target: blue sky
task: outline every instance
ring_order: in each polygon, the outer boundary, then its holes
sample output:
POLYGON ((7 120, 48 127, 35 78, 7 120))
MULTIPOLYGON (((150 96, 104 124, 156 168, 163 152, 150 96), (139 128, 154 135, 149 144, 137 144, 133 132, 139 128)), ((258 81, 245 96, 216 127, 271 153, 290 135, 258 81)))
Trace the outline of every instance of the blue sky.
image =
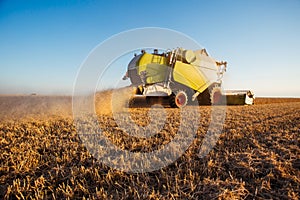
MULTIPOLYGON (((237 1, 233 0, 205 1, 198 0, 184 1, 124 1, 33 1, 29 0, 19 1, 10 0, 8 1, 0 1, 0 94, 26 94, 34 92, 44 94, 72 94, 73 86, 79 67, 92 50, 99 44, 114 34, 131 29, 145 27, 159 27, 171 29, 181 32, 193 38, 207 50, 215 59, 228 61, 228 70, 224 79, 224 89, 252 89, 257 96, 283 96, 300 97, 299 87, 300 83, 300 49, 300 0, 261 0, 237 1)), ((125 72, 127 63, 120 67, 121 72, 125 72)))

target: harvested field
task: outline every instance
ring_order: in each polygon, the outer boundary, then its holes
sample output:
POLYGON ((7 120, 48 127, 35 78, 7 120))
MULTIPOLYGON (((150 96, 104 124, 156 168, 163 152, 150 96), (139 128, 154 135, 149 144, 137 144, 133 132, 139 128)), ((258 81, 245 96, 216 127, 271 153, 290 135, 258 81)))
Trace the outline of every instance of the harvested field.
POLYGON ((272 98, 260 97, 258 98, 257 98, 254 100, 255 104, 263 104, 278 103, 296 102, 300 102, 300 99, 298 98, 272 98))
MULTIPOLYGON (((87 150, 78 136, 72 118, 71 97, 14 96, 1 96, 0 100, 1 118, 0 129, 0 146, 1 150, 0 159, 0 199, 79 199, 83 197, 93 199, 245 199, 300 199, 300 100, 256 99, 256 104, 252 106, 227 106, 224 128, 216 145, 210 153, 203 158, 198 158, 198 151, 209 124, 211 108, 207 106, 194 107, 191 109, 200 109, 201 116, 200 123, 195 140, 185 153, 172 164, 159 170, 146 173, 133 174, 115 170, 97 161, 87 150)), ((115 144, 132 151, 149 151, 156 144, 155 148, 170 142, 176 133, 179 109, 165 108, 167 116, 166 125, 158 135, 149 139, 130 138, 122 133, 115 124, 107 103, 98 116, 101 128, 107 130, 107 135, 115 144)), ((134 121, 142 125, 149 123, 147 115, 149 108, 131 108, 130 112, 134 121)), ((110 99, 107 94, 101 98, 110 99)))

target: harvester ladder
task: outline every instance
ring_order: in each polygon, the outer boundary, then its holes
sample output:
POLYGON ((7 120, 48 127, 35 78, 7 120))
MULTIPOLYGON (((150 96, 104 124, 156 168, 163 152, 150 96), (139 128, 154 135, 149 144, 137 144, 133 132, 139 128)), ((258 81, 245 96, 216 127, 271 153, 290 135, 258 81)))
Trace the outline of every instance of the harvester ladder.
POLYGON ((168 63, 170 67, 168 67, 168 73, 167 71, 165 79, 164 83, 164 87, 166 88, 169 88, 170 84, 170 83, 172 80, 172 75, 175 64, 177 59, 178 53, 178 49, 174 49, 176 50, 172 50, 170 57, 169 63, 168 63))

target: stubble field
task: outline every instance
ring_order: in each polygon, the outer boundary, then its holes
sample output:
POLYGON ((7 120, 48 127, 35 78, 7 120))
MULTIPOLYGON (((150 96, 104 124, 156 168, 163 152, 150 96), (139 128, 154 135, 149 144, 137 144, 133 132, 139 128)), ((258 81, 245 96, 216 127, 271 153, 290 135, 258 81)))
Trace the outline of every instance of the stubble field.
MULTIPOLYGON (((86 148, 77 133, 72 118, 71 97, 63 96, 58 97, 36 96, 0 96, 0 103, 1 112, 0 117, 0 199, 80 199, 84 198, 95 199, 299 199, 300 183, 300 99, 275 99, 263 98, 257 99, 254 106, 226 106, 226 117, 222 132, 215 147, 203 158, 198 157, 199 148, 209 126, 210 121, 211 107, 207 106, 194 107, 190 109, 199 109, 201 117, 195 140, 184 154, 173 163, 156 171, 136 174, 119 171, 111 168, 97 161, 86 148)), ((116 124, 110 112, 109 104, 100 107, 96 103, 100 127, 106 131, 106 136, 115 144, 126 150, 146 152, 160 147, 172 141, 177 132, 180 119, 179 109, 165 108, 167 118, 165 126, 159 133, 148 139, 144 139, 133 137, 123 134, 116 124)), ((149 124, 148 107, 144 108, 130 108, 131 118, 138 124, 144 126, 149 124)), ((101 98, 110 98, 103 93, 101 98)))

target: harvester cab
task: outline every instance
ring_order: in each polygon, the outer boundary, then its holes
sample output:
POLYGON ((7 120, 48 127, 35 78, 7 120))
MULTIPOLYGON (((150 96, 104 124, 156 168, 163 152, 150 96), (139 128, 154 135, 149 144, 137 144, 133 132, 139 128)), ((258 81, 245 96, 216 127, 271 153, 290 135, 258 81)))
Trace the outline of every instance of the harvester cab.
POLYGON ((221 103, 222 97, 221 87, 223 75, 226 70, 227 64, 226 62, 219 62, 210 57, 205 49, 193 51, 180 48, 175 49, 159 53, 160 52, 156 49, 150 54, 143 49, 139 55, 135 55, 133 59, 129 62, 127 71, 124 79, 130 78, 132 86, 136 88, 136 95, 141 95, 147 98, 152 98, 163 97, 168 98, 169 106, 180 108, 186 106, 188 102, 198 100, 200 104, 217 104, 221 103))

